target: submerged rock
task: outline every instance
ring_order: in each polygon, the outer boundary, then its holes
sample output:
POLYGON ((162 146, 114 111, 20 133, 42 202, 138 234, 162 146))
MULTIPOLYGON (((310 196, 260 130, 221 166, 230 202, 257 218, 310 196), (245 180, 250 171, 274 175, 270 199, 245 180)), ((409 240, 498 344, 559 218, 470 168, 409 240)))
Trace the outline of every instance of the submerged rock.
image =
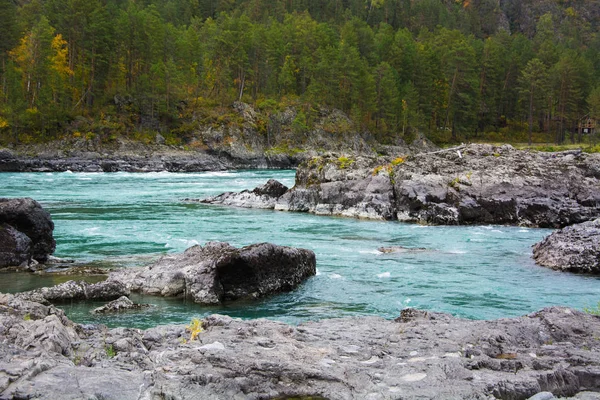
POLYGON ((244 321, 214 314, 203 320, 204 331, 193 341, 184 326, 168 325, 142 330, 73 324, 56 308, 26 301, 11 295, 0 295, 0 398, 57 399, 103 398, 121 400, 163 398, 194 399, 233 399, 320 398, 333 400, 360 399, 526 399, 536 395, 545 396, 589 398, 583 391, 600 391, 600 345, 596 337, 600 329, 600 318, 565 308, 549 308, 520 318, 483 321, 464 320, 449 315, 415 310, 405 312, 397 322, 375 317, 345 318, 303 323, 296 326, 268 320, 244 321))
POLYGON ((428 249, 426 248, 413 248, 401 246, 391 246, 389 247, 382 247, 378 248, 378 251, 384 253, 416 253, 428 251, 428 249))
POLYGON ((254 299, 278 292, 289 291, 298 286, 302 281, 316 273, 315 254, 309 250, 274 245, 267 243, 255 244, 238 249, 226 243, 211 242, 203 246, 194 246, 186 250, 183 254, 167 255, 154 264, 140 268, 130 268, 110 273, 109 281, 121 282, 133 291, 152 295, 169 296, 184 296, 198 303, 209 304, 217 304, 227 300, 246 299, 254 299))
POLYGON ((37 202, 30 198, 18 198, 12 199, 0 198, 0 267, 19 266, 24 263, 28 264, 32 259, 44 263, 55 250, 56 245, 53 235, 54 224, 49 213, 37 202))
POLYGON ((308 212, 320 215, 333 215, 445 225, 472 224, 501 224, 543 227, 562 227, 600 217, 600 154, 589 154, 578 152, 546 153, 516 150, 512 146, 468 145, 457 148, 398 157, 338 157, 332 156, 316 157, 300 165, 297 170, 295 186, 277 198, 270 197, 269 202, 248 200, 249 192, 237 195, 232 193, 204 200, 209 203, 237 205, 241 202, 244 207, 274 208, 274 210, 308 212))
POLYGON ((533 257, 537 264, 557 270, 582 273, 600 274, 600 218, 593 221, 589 221, 564 228, 553 233, 538 243, 533 248, 533 257))

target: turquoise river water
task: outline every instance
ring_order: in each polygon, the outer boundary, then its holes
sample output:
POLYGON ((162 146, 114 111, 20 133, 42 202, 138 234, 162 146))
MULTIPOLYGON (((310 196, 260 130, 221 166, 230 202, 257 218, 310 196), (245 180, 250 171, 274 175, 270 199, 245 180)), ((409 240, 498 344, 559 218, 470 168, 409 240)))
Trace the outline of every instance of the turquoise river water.
MULTIPOLYGON (((188 323, 191 318, 217 313, 246 318, 264 317, 295 323, 310 319, 363 315, 377 315, 394 319, 407 306, 443 312, 474 319, 488 319, 521 315, 551 305, 563 305, 579 308, 595 305, 600 298, 600 278, 555 272, 535 265, 531 258, 531 246, 552 231, 548 230, 498 226, 445 227, 315 216, 308 214, 230 208, 183 202, 182 198, 201 198, 223 192, 250 189, 274 177, 289 186, 293 185, 294 171, 261 170, 180 174, 176 173, 0 173, 0 197, 31 197, 39 201, 53 216, 57 243, 56 256, 104 265, 121 266, 143 265, 168 252, 180 252, 192 245, 213 241, 226 241, 238 246, 267 241, 278 244, 308 248, 316 252, 318 273, 292 293, 278 295, 256 302, 236 302, 218 307, 204 307, 178 299, 133 296, 134 300, 154 304, 152 308, 142 312, 99 317, 91 315, 88 311, 99 304, 75 303, 60 305, 73 320, 83 323, 102 323, 112 326, 146 327, 166 323, 188 323), (393 245, 428 248, 425 252, 384 254, 377 251, 377 247, 393 245)), ((19 273, 0 273, 0 292, 13 292, 56 283, 66 278, 19 273)))

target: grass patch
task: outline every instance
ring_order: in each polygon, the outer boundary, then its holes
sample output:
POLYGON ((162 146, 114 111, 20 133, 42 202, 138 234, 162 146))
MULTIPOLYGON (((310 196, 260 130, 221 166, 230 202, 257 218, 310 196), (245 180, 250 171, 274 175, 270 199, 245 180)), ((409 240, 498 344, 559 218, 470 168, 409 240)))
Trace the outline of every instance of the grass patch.
POLYGON ((586 307, 582 310, 586 313, 593 315, 600 316, 600 300, 597 305, 593 307, 586 307))

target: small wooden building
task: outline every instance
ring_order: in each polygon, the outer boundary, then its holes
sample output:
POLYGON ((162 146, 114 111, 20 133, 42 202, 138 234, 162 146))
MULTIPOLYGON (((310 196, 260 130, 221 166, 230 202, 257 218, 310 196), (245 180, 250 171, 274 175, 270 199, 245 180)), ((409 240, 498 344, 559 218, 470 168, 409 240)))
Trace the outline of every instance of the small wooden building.
POLYGON ((595 134, 597 125, 597 121, 589 116, 590 115, 585 116, 579 120, 578 129, 579 134, 588 134, 592 135, 595 134))

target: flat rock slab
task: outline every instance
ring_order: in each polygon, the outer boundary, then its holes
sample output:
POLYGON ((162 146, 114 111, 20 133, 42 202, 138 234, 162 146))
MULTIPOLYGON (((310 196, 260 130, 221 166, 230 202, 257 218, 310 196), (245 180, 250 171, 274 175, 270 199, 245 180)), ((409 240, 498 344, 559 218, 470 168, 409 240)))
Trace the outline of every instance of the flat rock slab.
POLYGON ((527 399, 540 393, 539 398, 575 396, 580 399, 594 399, 592 391, 600 391, 600 318, 566 308, 549 308, 520 318, 491 321, 462 320, 449 315, 415 310, 406 311, 397 322, 375 317, 347 318, 304 323, 297 326, 266 320, 244 321, 214 314, 202 320, 205 330, 193 341, 185 326, 160 326, 143 330, 72 324, 57 308, 23 300, 11 295, 0 295, 0 398, 54 399, 63 398, 142 399, 168 398, 189 399, 270 399, 307 397, 332 400, 365 399, 527 399))
POLYGON ((226 243, 211 242, 203 246, 194 246, 186 250, 183 254, 169 255, 162 258, 157 262, 149 266, 140 268, 130 268, 114 272, 109 275, 109 281, 121 282, 132 291, 161 296, 184 296, 202 304, 218 304, 224 301, 242 299, 254 299, 275 293, 293 290, 307 278, 316 274, 316 261, 314 251, 264 243, 247 246, 239 249, 226 243))
POLYGON ((557 270, 582 273, 596 274, 600 274, 600 218, 595 220, 573 225, 554 232, 533 247, 533 257, 537 264, 557 270))

